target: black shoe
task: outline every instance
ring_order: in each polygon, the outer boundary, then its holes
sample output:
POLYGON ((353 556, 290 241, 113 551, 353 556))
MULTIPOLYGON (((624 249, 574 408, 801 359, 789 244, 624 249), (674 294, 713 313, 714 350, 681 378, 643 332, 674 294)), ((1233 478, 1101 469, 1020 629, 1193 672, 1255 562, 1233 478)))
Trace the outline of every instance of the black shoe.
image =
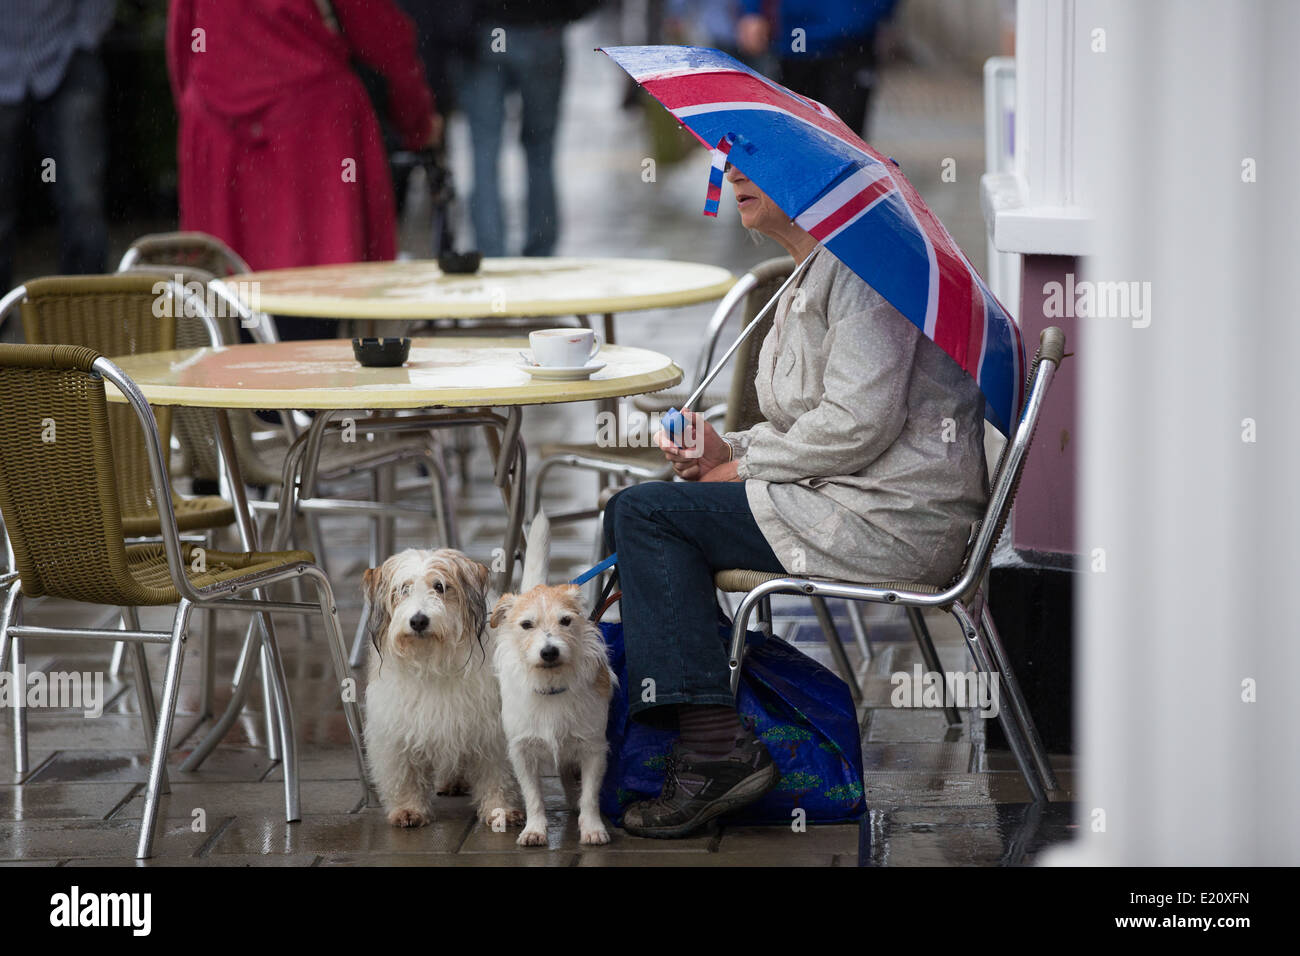
POLYGON ((732 752, 722 757, 709 757, 683 751, 677 743, 666 759, 667 770, 663 790, 657 799, 630 804, 624 811, 623 829, 632 835, 663 839, 683 837, 720 815, 756 801, 777 785, 779 773, 763 742, 749 731, 745 731, 732 752))

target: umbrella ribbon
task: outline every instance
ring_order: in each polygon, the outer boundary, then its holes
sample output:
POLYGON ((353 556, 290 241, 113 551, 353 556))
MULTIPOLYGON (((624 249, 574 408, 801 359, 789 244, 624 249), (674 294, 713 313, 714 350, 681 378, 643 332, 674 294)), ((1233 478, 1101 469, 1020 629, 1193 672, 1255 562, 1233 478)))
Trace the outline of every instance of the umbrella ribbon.
POLYGON ((712 151, 712 164, 706 196, 704 215, 716 217, 719 207, 724 172, 728 156, 736 139, 736 133, 727 133, 712 151))

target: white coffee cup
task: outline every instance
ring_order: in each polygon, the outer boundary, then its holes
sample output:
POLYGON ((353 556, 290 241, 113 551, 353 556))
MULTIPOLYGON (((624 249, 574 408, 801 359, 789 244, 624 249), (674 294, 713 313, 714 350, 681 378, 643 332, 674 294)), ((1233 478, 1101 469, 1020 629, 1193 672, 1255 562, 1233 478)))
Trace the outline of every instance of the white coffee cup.
POLYGON ((528 336, 535 361, 542 366, 572 368, 585 366, 597 353, 604 344, 601 336, 589 329, 562 328, 533 331, 528 336))

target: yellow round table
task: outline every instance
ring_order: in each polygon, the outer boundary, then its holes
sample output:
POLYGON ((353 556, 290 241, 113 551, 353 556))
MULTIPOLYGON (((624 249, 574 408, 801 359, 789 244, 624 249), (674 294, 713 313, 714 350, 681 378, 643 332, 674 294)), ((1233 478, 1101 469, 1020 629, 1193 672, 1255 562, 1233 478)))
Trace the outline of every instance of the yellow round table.
POLYGON ((605 344, 595 358, 607 365, 588 379, 577 381, 537 380, 524 369, 520 352, 529 350, 526 338, 414 338, 406 365, 398 368, 371 368, 358 365, 349 340, 290 341, 140 354, 113 360, 135 381, 151 404, 201 407, 310 410, 504 407, 592 400, 642 394, 680 383, 683 372, 666 356, 650 350, 605 344))
MULTIPOLYGON (((679 384, 683 372, 665 355, 645 349, 605 344, 595 358, 607 365, 584 381, 546 381, 533 378, 522 366, 527 339, 450 337, 413 339, 408 361, 399 368, 369 368, 357 363, 348 340, 292 341, 145 353, 113 359, 152 404, 216 408, 222 443, 232 449, 226 408, 316 410, 300 460, 299 482, 287 473, 281 487, 280 518, 276 526, 276 548, 287 542, 288 516, 296 510, 313 507, 317 462, 325 427, 342 410, 448 409, 442 414, 356 422, 358 430, 415 430, 427 419, 430 427, 444 426, 459 414, 467 424, 486 424, 481 409, 506 408, 508 414, 491 423, 500 430, 495 481, 509 505, 502 582, 510 582, 516 548, 522 534, 524 453, 519 433, 524 405, 594 400, 641 394, 679 384)), ((233 453, 225 456, 228 477, 246 535, 256 548, 255 530, 248 527, 242 477, 233 453)), ((123 399, 110 387, 110 399, 123 399)))
POLYGON ((273 315, 376 320, 410 320, 604 314, 690 305, 720 299, 737 280, 726 268, 696 263, 652 259, 520 257, 484 259, 477 274, 444 274, 433 260, 419 260, 338 264, 255 272, 233 277, 227 283, 251 309, 273 315))

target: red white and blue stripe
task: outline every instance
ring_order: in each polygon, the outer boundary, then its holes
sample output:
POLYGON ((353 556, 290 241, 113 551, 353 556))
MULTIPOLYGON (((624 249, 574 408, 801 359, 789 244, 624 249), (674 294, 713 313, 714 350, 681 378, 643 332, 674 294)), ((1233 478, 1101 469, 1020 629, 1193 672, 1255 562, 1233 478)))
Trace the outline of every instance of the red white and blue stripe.
POLYGON ((801 226, 883 296, 975 378, 986 398, 986 417, 1006 435, 1018 419, 1023 403, 1024 349, 1018 328, 947 232, 894 163, 867 145, 824 105, 790 91, 720 51, 701 47, 650 46, 602 48, 715 154, 705 214, 716 215, 723 166, 729 160, 801 226))
POLYGON ((704 215, 716 217, 718 212, 721 195, 721 188, 725 169, 735 137, 729 133, 720 140, 712 152, 712 161, 704 211, 704 215))

